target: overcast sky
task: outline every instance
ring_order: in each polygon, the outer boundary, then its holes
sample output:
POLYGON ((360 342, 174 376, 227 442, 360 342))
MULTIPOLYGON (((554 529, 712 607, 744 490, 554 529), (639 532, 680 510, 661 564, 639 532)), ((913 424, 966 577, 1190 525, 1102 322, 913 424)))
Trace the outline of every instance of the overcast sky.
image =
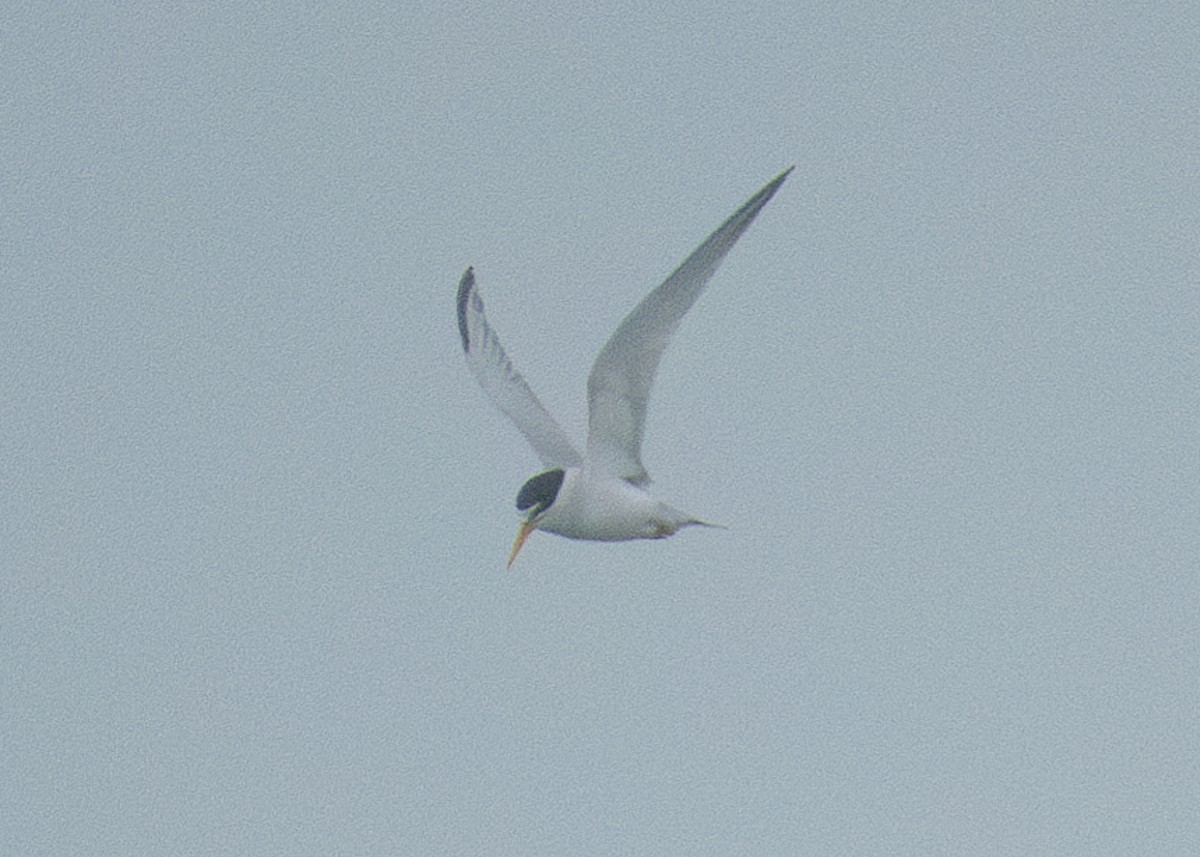
POLYGON ((0 14, 0 840, 11 855, 142 854, 1185 855, 1200 841, 1200 18, 1195 3, 870 4, 770 2, 437 3, 28 3, 0 14), (729 257, 667 351, 651 404, 644 455, 659 498, 729 530, 687 529, 671 540, 593 545, 535 533, 510 573, 503 565, 519 520, 512 501, 538 459, 477 387, 461 356, 453 305, 458 276, 473 264, 493 323, 529 384, 581 443, 587 367, 623 314, 763 183, 793 163, 797 168, 729 257))

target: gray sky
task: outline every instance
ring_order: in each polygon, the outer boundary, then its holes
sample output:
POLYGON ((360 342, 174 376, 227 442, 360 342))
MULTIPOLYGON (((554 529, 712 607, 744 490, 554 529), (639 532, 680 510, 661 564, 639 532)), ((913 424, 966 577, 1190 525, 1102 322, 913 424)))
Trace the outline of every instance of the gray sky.
POLYGON ((11 854, 1187 854, 1200 839, 1200 387, 1200 15, 1195 4, 858 4, 596 3, 582 9, 441 1, 421 4, 25 4, 2 15, 0 288, 0 839, 11 854), (794 162, 797 169, 732 253, 666 354, 651 407, 644 458, 662 500, 729 527, 656 542, 590 545, 535 533, 511 573, 502 566, 518 521, 512 500, 538 461, 477 387, 459 352, 452 299, 462 269, 475 264, 492 323, 545 405, 582 441, 585 373, 604 339, 635 302, 767 179, 794 162))

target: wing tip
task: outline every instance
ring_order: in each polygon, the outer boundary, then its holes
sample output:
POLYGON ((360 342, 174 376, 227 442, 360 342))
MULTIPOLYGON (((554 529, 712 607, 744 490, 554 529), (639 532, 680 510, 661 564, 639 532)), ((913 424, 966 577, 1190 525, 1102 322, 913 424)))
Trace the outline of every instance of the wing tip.
POLYGON ((474 281, 473 266, 469 266, 463 274, 458 287, 456 302, 457 306, 457 316, 460 335, 464 352, 469 353, 470 349, 470 341, 467 314, 469 301, 474 288, 474 281))
POLYGON ((793 164, 763 186, 732 215, 710 236, 709 241, 728 230, 731 242, 726 249, 730 248, 772 198, 794 169, 793 164))
POLYGON ((761 201, 760 209, 770 199, 782 184, 795 169, 795 165, 793 164, 779 174, 769 182, 751 199, 750 203, 761 201))

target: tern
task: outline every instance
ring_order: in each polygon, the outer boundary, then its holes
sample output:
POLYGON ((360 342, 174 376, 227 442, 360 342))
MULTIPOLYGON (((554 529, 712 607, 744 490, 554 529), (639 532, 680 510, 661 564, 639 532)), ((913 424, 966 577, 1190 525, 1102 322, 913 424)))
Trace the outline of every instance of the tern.
POLYGON ((791 173, 791 167, 766 184, 695 249, 662 283, 649 293, 618 326, 593 363, 587 382, 588 422, 586 453, 582 456, 513 365, 487 320, 472 266, 462 276, 457 289, 457 322, 468 365, 492 403, 516 425, 542 462, 544 470, 526 481, 519 490, 515 505, 523 516, 506 565, 510 568, 530 534, 536 529, 579 540, 616 541, 665 538, 688 526, 714 526, 659 501, 646 491, 650 479, 640 456, 649 393, 664 350, 684 315, 693 305, 728 252, 791 173))

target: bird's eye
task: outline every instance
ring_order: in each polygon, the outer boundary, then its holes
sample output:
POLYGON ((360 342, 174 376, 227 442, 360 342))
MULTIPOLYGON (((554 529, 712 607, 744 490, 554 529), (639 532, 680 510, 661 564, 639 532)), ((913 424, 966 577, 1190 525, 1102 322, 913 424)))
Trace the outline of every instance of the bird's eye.
POLYGON ((564 480, 565 472, 562 468, 556 468, 537 475, 526 481, 519 491, 516 503, 517 510, 524 511, 536 506, 544 510, 553 504, 564 480))

